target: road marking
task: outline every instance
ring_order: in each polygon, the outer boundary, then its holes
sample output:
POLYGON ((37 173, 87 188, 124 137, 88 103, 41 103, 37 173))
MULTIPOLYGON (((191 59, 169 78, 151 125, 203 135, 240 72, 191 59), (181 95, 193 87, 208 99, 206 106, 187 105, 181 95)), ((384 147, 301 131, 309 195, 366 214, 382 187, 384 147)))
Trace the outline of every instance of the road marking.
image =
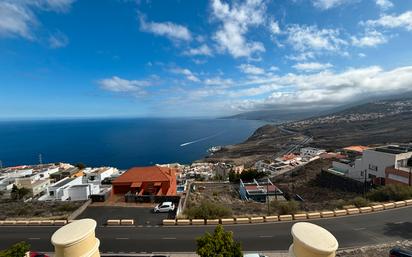
POLYGON ((262 238, 271 238, 274 236, 266 235, 262 235, 258 237, 262 238))
POLYGON ((130 238, 116 238, 116 240, 128 240, 130 238))
POLYGON ((404 222, 400 221, 402 222, 394 222, 394 224, 402 224, 406 222, 404 222))
POLYGON ((364 230, 367 228, 356 228, 353 230, 357 231, 364 230))
POLYGON ((40 240, 40 238, 28 238, 28 240, 40 240))
POLYGON ((165 240, 176 240, 176 238, 172 237, 166 237, 161 239, 165 240))

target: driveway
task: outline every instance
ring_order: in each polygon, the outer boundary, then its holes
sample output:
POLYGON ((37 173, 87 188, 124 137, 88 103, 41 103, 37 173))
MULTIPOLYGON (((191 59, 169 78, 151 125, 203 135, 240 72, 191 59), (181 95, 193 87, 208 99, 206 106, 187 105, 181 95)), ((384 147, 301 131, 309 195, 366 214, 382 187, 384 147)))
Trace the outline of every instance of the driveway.
POLYGON ((111 207, 105 206, 101 207, 89 206, 77 219, 87 218, 91 218, 97 221, 98 225, 105 225, 108 219, 134 219, 135 225, 142 226, 150 226, 161 225, 163 220, 169 218, 174 219, 176 214, 175 212, 171 213, 153 213, 153 208, 127 207, 111 207))

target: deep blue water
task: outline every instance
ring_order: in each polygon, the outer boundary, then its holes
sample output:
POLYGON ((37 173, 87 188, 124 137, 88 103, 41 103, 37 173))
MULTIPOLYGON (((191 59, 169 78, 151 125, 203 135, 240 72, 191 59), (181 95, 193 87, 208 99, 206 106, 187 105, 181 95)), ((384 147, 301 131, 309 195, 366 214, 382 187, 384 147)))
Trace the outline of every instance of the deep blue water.
POLYGON ((44 163, 53 162, 66 162, 73 163, 82 162, 90 166, 113 166, 124 169, 134 166, 139 166, 170 162, 189 163, 205 156, 207 149, 212 146, 239 143, 243 141, 252 134, 254 130, 265 123, 257 121, 213 119, 152 119, 141 118, 137 119, 64 120, 44 121, 0 121, 0 159, 4 166, 9 166, 38 163, 40 152, 44 163))

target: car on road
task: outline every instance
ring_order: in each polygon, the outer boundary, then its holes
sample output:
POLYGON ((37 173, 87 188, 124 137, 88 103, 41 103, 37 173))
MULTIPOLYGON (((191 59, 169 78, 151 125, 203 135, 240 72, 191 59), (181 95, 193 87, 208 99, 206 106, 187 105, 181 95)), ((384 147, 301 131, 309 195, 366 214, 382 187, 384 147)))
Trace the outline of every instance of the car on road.
POLYGON ((159 204, 156 206, 155 206, 153 211, 156 213, 165 212, 171 212, 175 210, 175 205, 171 202, 164 202, 160 204, 159 204))
POLYGON ((30 252, 30 257, 49 257, 49 256, 42 253, 34 252, 30 252))
POLYGON ((390 254, 389 257, 412 257, 412 251, 404 249, 398 248, 400 247, 396 247, 390 250, 390 254))
POLYGON ((257 253, 247 253, 249 254, 244 254, 243 257, 267 257, 267 256, 257 253))

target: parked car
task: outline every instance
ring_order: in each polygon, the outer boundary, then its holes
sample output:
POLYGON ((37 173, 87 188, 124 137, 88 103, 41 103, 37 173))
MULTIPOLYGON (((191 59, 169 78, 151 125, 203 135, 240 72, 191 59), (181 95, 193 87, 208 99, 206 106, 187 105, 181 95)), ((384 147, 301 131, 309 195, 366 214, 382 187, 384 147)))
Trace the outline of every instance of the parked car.
POLYGON ((175 205, 171 202, 164 202, 160 204, 158 204, 155 208, 154 206, 154 211, 155 213, 166 212, 171 212, 175 210, 175 205))
POLYGON ((30 252, 30 257, 49 257, 49 256, 42 253, 34 252, 30 252))
POLYGON ((390 250, 390 255, 388 256, 393 257, 412 257, 412 251, 404 249, 398 248, 400 247, 396 247, 390 250))
POLYGON ((244 254, 243 257, 267 257, 267 256, 257 253, 251 253, 247 254, 244 254))

